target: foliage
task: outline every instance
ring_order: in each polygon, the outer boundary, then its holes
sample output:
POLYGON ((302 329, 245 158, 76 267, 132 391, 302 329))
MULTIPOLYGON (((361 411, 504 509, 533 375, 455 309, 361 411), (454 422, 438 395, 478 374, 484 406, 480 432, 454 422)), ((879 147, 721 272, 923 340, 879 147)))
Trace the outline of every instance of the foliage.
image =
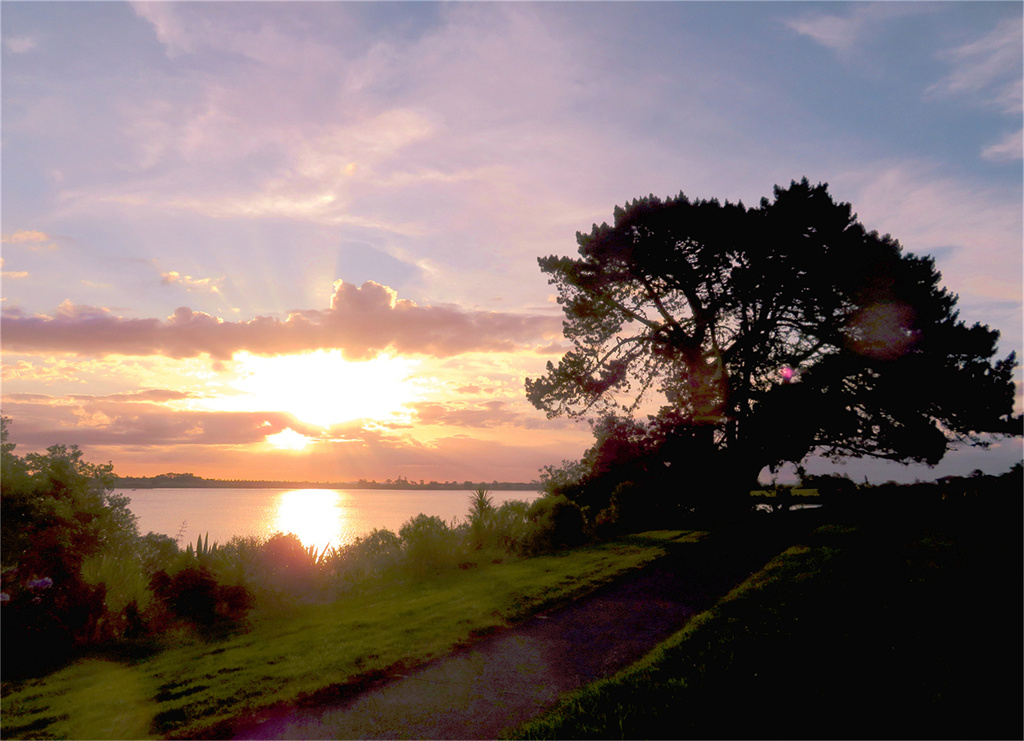
POLYGON ((347 571, 357 576, 361 575, 365 578, 372 578, 394 567, 402 557, 402 541, 396 533, 386 529, 375 529, 367 535, 357 539, 354 544, 342 553, 347 571))
POLYGON ((531 524, 524 545, 526 552, 536 554, 564 548, 569 548, 583 544, 587 540, 586 523, 584 512, 577 503, 562 495, 546 495, 536 500, 527 511, 527 517, 531 524))
MULTIPOLYGON (((723 482, 721 488, 745 497, 763 468, 800 461, 813 450, 832 457, 863 456, 936 463, 952 443, 986 444, 986 434, 1021 434, 1021 419, 1013 416, 1015 356, 993 361, 999 333, 979 323, 969 327, 957 318, 956 297, 940 287, 933 259, 906 253, 895 239, 865 230, 846 203, 835 203, 824 185, 812 186, 803 179, 750 209, 739 204, 647 197, 615 210, 615 222, 577 235, 579 258, 549 256, 538 261, 557 288, 565 316, 564 331, 573 348, 541 377, 525 382, 529 401, 550 415, 580 416, 600 412, 613 418, 661 405, 649 424, 636 426, 628 450, 646 456, 659 481, 690 482, 698 505, 710 479, 723 482)), ((585 462, 586 476, 601 475, 599 459, 585 462)), ((603 486, 606 498, 619 481, 603 486)))
POLYGON ((150 532, 139 538, 139 556, 142 573, 151 574, 162 569, 168 569, 179 553, 179 548, 177 543, 174 539, 167 535, 150 532))
POLYGON ((236 537, 223 545, 210 541, 208 534, 180 549, 175 539, 152 532, 140 537, 126 498, 109 491, 113 467, 88 464, 76 447, 53 446, 46 455, 17 456, 7 438, 7 423, 4 419, 3 468, 3 624, 5 672, 45 671, 83 648, 179 635, 182 629, 198 628, 203 635, 242 628, 254 607, 269 613, 289 605, 325 601, 413 575, 420 576, 466 564, 471 554, 477 562, 494 561, 523 552, 535 525, 527 519, 528 504, 512 501, 497 507, 483 488, 471 504, 468 523, 449 525, 439 518, 422 515, 410 519, 398 534, 378 529, 349 545, 334 548, 305 546, 293 533, 276 533, 268 538, 236 537))
POLYGON ((82 459, 82 451, 76 446, 53 445, 44 454, 31 453, 22 458, 13 453, 15 445, 8 442, 7 418, 2 419, 2 496, 4 515, 0 524, 2 531, 0 550, 4 567, 15 567, 27 577, 59 574, 65 576, 78 573, 85 558, 104 548, 123 547, 137 537, 135 518, 127 508, 127 499, 112 492, 113 468, 111 464, 90 464, 82 459))
POLYGON ((492 547, 494 536, 496 510, 493 504, 493 499, 484 487, 479 487, 470 498, 470 508, 468 514, 468 518, 470 529, 470 547, 476 550, 492 547))
POLYGON ((15 444, 8 442, 8 418, 0 420, 1 441, 0 500, 2 508, 0 546, 2 561, 4 671, 17 673, 29 667, 47 667, 66 658, 74 648, 88 644, 102 637, 112 621, 106 620, 106 586, 89 582, 83 575, 83 564, 105 552, 130 557, 138 536, 134 517, 127 508, 127 500, 112 493, 113 467, 109 464, 97 465, 86 462, 77 446, 53 445, 45 454, 31 453, 23 457, 14 454, 15 444))
POLYGON ((399 532, 405 553, 406 567, 418 573, 452 565, 462 560, 462 533, 452 528, 440 517, 420 514, 404 523, 399 532))
POLYGON ((667 537, 602 544, 555 556, 517 560, 499 565, 484 563, 474 570, 455 570, 413 579, 389 580, 327 604, 314 604, 252 621, 249 633, 221 635, 201 640, 180 632, 165 650, 136 663, 82 662, 42 678, 16 684, 5 682, 1 700, 4 738, 228 738, 242 735, 229 724, 253 711, 303 701, 307 704, 337 700, 339 688, 350 687, 362 677, 377 677, 399 665, 409 668, 444 655, 480 635, 582 595, 664 554, 667 537), (78 692, 79 687, 109 687, 115 679, 120 685, 100 695, 78 692), (119 731, 110 722, 121 714, 135 720, 119 731))
POLYGON ((152 619, 161 627, 165 627, 171 619, 184 620, 198 627, 207 629, 219 626, 233 627, 240 622, 254 605, 254 597, 244 586, 221 586, 211 571, 206 565, 196 564, 182 569, 172 576, 163 571, 157 571, 150 580, 155 606, 152 619))
POLYGON ((530 524, 528 516, 530 504, 523 500, 508 500, 495 510, 493 525, 494 549, 509 555, 516 555, 524 553, 526 540, 529 536, 530 524))

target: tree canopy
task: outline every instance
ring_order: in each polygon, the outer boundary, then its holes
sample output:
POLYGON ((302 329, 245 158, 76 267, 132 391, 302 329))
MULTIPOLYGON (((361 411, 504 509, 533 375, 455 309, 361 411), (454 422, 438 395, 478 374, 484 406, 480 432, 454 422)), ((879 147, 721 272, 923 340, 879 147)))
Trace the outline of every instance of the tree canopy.
POLYGON ((893 237, 864 229, 848 203, 835 203, 824 183, 813 187, 806 179, 776 190, 756 208, 714 200, 691 201, 684 194, 663 201, 651 195, 614 210, 614 225, 603 224, 577 236, 579 257, 541 257, 538 264, 556 287, 565 316, 564 335, 573 345, 557 365, 549 362, 544 376, 526 381, 527 398, 550 416, 626 415, 661 404, 649 426, 665 462, 709 466, 753 484, 763 467, 801 461, 813 451, 835 458, 865 456, 935 464, 953 443, 985 444, 986 434, 1021 434, 1021 418, 1013 415, 1015 355, 995 360, 999 332, 981 324, 967 325, 958 318, 957 297, 943 288, 933 258, 907 253, 893 237))

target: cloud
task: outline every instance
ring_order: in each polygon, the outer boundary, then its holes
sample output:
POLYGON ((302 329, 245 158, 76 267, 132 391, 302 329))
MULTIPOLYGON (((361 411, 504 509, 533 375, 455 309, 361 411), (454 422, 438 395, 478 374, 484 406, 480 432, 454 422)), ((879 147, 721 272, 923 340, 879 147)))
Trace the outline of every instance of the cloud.
POLYGON ((368 280, 360 287, 338 280, 329 310, 295 311, 284 320, 261 315, 249 321, 231 322, 182 306, 165 320, 116 317, 106 308, 75 305, 65 300, 53 316, 26 316, 15 310, 6 312, 1 323, 6 350, 22 352, 63 352, 84 355, 163 355, 175 358, 195 357, 204 354, 222 361, 243 350, 260 355, 288 354, 317 349, 337 348, 350 360, 367 359, 389 349, 401 353, 445 357, 470 352, 508 352, 522 349, 561 333, 561 321, 556 317, 519 313, 470 310, 451 305, 421 305, 399 298, 391 288, 368 280))
POLYGON ((556 460, 578 457, 590 442, 587 428, 539 431, 516 442, 475 435, 453 434, 423 441, 404 431, 398 433, 357 423, 336 426, 325 432, 301 423, 285 413, 208 412, 172 409, 152 403, 116 401, 106 398, 82 401, 36 394, 5 395, 4 414, 13 418, 12 440, 24 453, 43 449, 56 443, 81 446, 89 460, 113 460, 120 475, 153 475, 169 470, 188 470, 207 477, 283 480, 349 481, 361 478, 382 480, 400 475, 429 480, 488 480, 526 481, 536 478, 539 468, 556 460), (263 445, 267 437, 290 429, 315 441, 298 456, 263 445))
POLYGON ((1022 107, 1022 42, 1020 18, 1002 20, 990 33, 977 40, 944 52, 941 57, 951 62, 952 69, 947 76, 927 89, 927 95, 938 98, 964 98, 1009 114, 1020 114, 1022 107))
POLYGON ((1018 129, 1017 131, 1006 135, 998 142, 986 147, 981 154, 982 158, 995 162, 1010 162, 1024 158, 1024 130, 1018 129))
POLYGON ((51 250, 56 248, 51 236, 43 232, 35 230, 19 230, 8 236, 3 236, 0 240, 3 244, 19 245, 23 245, 32 250, 51 250))
POLYGON ((473 428, 486 428, 519 424, 523 416, 515 411, 512 405, 505 401, 494 400, 473 406, 468 406, 435 402, 416 402, 405 405, 415 411, 418 424, 444 425, 473 428))
POLYGON ((831 189, 838 199, 851 202, 866 228, 891 233, 909 251, 919 255, 941 250, 947 253, 937 264, 945 276, 944 283, 955 292, 976 299, 1020 302, 1022 259, 1020 245, 1022 222, 1019 194, 940 174, 926 164, 910 162, 879 163, 870 169, 845 173, 833 183, 840 187, 831 189), (851 186, 854 194, 848 197, 844 191, 851 186))
POLYGON ((13 54, 24 54, 36 48, 38 43, 31 37, 23 36, 25 37, 9 38, 3 40, 3 45, 6 50, 13 54))
MULTIPOLYGON (((29 273, 26 271, 0 271, 0 276, 6 279, 19 279, 28 277, 29 273)), ((4 263, 4 259, 0 257, 0 267, 3 267, 4 263)))
POLYGON ((896 18, 923 11, 912 3, 881 3, 860 3, 845 6, 851 9, 846 13, 819 13, 809 14, 786 22, 787 26, 794 31, 837 53, 842 58, 848 58, 872 38, 880 25, 896 18))
MULTIPOLYGON (((960 177, 942 176, 931 166, 910 162, 878 163, 876 167, 847 172, 834 179, 831 190, 838 200, 852 202, 864 227, 895 236, 907 251, 919 255, 933 254, 942 276, 942 285, 959 297, 960 318, 968 324, 982 322, 1000 331, 999 353, 1004 355, 1012 351, 1022 356, 1024 292, 1021 278, 1024 267, 1020 238, 1024 226, 1019 189, 988 186, 960 177)), ((1016 370, 1019 408, 1022 370, 1016 370)))
POLYGON ((403 405, 415 412, 413 427, 417 428, 428 425, 467 428, 477 430, 511 427, 534 430, 575 429, 579 427, 579 421, 563 418, 548 420, 544 414, 517 399, 494 399, 473 405, 438 402, 413 402, 403 405))
POLYGON ((198 398, 198 395, 193 393, 167 389, 143 389, 138 391, 123 393, 117 393, 100 396, 86 395, 72 395, 68 398, 78 402, 91 401, 102 401, 124 403, 132 403, 145 402, 158 403, 198 398))
POLYGON ((224 278, 213 279, 209 278, 198 279, 187 275, 182 275, 176 271, 170 271, 161 274, 161 285, 168 286, 177 285, 182 287, 189 291, 194 291, 207 292, 216 294, 220 293, 220 288, 224 281, 224 278))
POLYGON ((16 394, 4 396, 4 413, 17 422, 16 443, 34 447, 46 447, 56 442, 86 446, 113 446, 156 447, 168 445, 243 445, 262 442, 268 435, 280 432, 287 428, 303 431, 307 428, 285 412, 212 412, 170 409, 160 404, 140 400, 126 404, 124 398, 54 397, 32 394, 16 394))

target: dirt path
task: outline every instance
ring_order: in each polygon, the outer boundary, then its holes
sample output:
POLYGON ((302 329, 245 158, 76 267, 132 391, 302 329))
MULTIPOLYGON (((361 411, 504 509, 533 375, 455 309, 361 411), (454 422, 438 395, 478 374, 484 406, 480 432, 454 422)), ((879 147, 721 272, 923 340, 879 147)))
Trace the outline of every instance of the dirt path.
POLYGON ((793 517, 791 522, 753 523, 695 544, 675 544, 672 553, 570 605, 534 617, 412 671, 382 680, 340 704, 313 708, 288 708, 236 723, 233 732, 234 738, 340 739, 375 738, 461 739, 490 738, 543 712, 562 695, 631 664, 685 624, 689 617, 702 611, 798 538, 808 518, 793 517))

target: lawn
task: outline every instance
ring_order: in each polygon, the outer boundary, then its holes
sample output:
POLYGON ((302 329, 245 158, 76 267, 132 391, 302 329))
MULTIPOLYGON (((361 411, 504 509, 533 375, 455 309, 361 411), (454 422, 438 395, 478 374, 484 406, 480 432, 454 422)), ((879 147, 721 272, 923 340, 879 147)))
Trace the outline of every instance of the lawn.
POLYGON ((637 664, 568 697, 545 716, 518 729, 513 738, 1022 738, 1022 581, 1020 517, 1013 513, 984 513, 976 507, 941 513, 874 514, 819 527, 805 543, 794 545, 637 664))
POLYGON ((310 702, 332 699, 363 678, 414 665, 448 653, 452 648, 536 612, 579 597, 623 573, 663 555, 667 540, 695 539, 700 533, 658 532, 550 555, 439 573, 432 576, 394 578, 326 605, 304 605, 254 620, 249 632, 214 640, 183 633, 171 637, 173 645, 143 659, 84 659, 45 677, 18 683, 3 683, 2 732, 3 738, 117 738, 194 737, 208 732, 212 726, 277 703, 310 702))

